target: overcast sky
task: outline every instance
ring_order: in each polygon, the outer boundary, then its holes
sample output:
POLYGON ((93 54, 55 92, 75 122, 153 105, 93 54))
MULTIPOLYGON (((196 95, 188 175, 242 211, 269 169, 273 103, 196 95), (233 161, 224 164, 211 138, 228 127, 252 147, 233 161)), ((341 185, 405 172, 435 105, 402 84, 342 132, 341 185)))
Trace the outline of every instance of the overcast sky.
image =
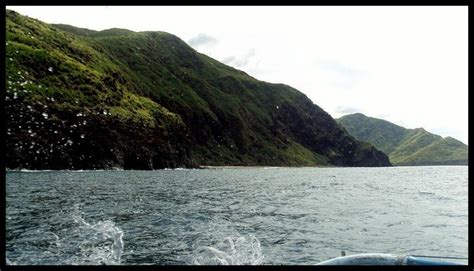
POLYGON ((243 71, 258 79, 270 82, 287 84, 303 92, 314 102, 335 118, 351 113, 360 112, 373 117, 382 118, 408 128, 422 127, 433 133, 456 138, 467 144, 468 136, 468 7, 462 7, 274 7, 99 7, 26 7, 11 7, 7 8, 48 23, 62 23, 97 30, 115 27, 138 31, 153 30, 169 32, 178 36, 198 51, 243 71))

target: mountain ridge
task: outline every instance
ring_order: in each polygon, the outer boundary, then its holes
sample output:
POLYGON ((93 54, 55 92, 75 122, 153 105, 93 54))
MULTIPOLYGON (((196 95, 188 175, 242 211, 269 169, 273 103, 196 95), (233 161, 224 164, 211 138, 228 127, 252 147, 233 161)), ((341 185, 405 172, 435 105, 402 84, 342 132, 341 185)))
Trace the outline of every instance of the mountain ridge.
POLYGON ((200 165, 284 165, 386 166, 390 165, 387 157, 371 145, 357 141, 344 131, 329 114, 311 101, 306 95, 287 85, 263 82, 198 52, 174 35, 158 31, 137 32, 121 29, 97 31, 63 25, 50 25, 7 10, 6 23, 7 42, 6 65, 8 85, 6 95, 7 124, 6 152, 8 168, 105 168, 118 167, 140 169, 150 169, 168 167, 194 167, 200 165))
POLYGON ((369 117, 360 113, 356 113, 343 116, 335 120, 341 125, 352 135, 359 140, 369 142, 389 156, 390 161, 395 165, 468 165, 468 147, 462 142, 451 137, 442 137, 438 135, 430 133, 423 128, 408 129, 382 119, 369 117))

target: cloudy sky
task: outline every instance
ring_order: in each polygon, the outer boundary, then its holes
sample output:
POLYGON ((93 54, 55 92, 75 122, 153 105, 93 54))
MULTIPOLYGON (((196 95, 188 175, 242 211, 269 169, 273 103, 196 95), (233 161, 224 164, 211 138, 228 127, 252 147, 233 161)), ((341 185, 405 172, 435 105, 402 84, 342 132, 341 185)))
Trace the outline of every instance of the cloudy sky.
POLYGON ((315 103, 336 118, 349 113, 360 112, 373 117, 382 118, 408 128, 422 127, 431 132, 456 138, 467 144, 468 136, 468 7, 462 7, 282 7, 107 7, 11 7, 7 8, 48 23, 63 23, 96 30, 118 27, 136 31, 157 30, 175 34, 197 50, 227 64, 244 71, 258 79, 274 83, 284 83, 296 88, 304 93, 315 103))

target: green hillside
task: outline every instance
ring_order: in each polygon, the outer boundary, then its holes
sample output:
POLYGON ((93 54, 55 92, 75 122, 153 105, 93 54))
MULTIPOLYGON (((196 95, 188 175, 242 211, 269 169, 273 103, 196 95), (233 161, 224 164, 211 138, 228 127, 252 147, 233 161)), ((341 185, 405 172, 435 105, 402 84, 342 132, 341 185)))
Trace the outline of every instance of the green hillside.
POLYGON ((391 162, 395 165, 468 165, 468 147, 460 141, 450 137, 442 138, 441 136, 430 133, 421 128, 413 129, 407 129, 384 120, 368 117, 359 113, 347 115, 337 119, 337 122, 343 126, 349 133, 359 140, 369 142, 388 155, 391 162))
POLYGON ((199 165, 282 165, 293 166, 316 165, 357 166, 381 166, 390 165, 387 157, 372 146, 356 141, 325 112, 299 91, 289 86, 264 82, 197 52, 177 37, 163 32, 137 32, 121 29, 96 31, 65 25, 49 25, 7 10, 6 23, 6 112, 7 122, 6 155, 8 168, 106 168, 115 167, 147 169, 169 167, 193 167, 199 165))

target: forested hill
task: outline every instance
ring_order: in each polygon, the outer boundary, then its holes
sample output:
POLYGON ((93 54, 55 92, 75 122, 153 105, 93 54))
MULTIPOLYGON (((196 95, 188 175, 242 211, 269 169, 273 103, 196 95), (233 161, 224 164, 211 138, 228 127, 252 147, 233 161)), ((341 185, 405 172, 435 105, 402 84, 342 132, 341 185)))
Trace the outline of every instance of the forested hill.
POLYGON ((162 32, 137 32, 121 29, 96 31, 65 25, 52 25, 6 10, 6 121, 7 127, 6 146, 7 168, 54 169, 72 168, 76 169, 99 168, 153 169, 168 167, 194 167, 200 165, 252 165, 297 166, 331 165, 340 166, 389 166, 388 157, 370 144, 357 141, 338 125, 334 119, 299 91, 287 85, 264 82, 197 52, 176 36, 162 32))

